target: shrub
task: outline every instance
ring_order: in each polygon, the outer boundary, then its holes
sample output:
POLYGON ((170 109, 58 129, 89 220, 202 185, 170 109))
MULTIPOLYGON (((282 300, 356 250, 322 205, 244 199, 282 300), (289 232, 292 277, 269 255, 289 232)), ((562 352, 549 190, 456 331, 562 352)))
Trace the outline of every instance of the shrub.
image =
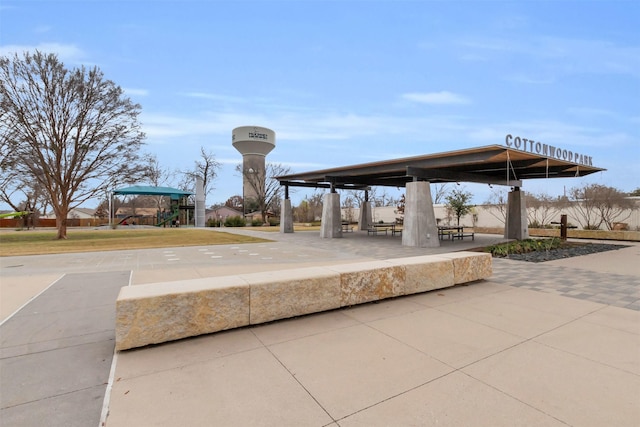
POLYGON ((498 244, 486 247, 485 251, 491 253, 493 257, 505 257, 511 254, 519 254, 537 251, 548 251, 560 247, 562 243, 560 239, 556 238, 552 238, 548 239, 529 239, 498 244))
POLYGON ((268 221, 270 226, 279 226, 280 224, 280 223, 279 219, 275 218, 269 218, 268 221))
POLYGON ((233 216, 227 218, 224 223, 225 227, 242 227, 246 226, 246 221, 243 217, 239 216, 233 216))
POLYGON ((260 219, 254 219, 251 221, 251 225, 255 227, 262 226, 263 224, 262 220, 260 219))
POLYGON ((206 226, 209 227, 220 227, 221 225, 221 220, 216 219, 212 218, 209 218, 207 221, 206 226))

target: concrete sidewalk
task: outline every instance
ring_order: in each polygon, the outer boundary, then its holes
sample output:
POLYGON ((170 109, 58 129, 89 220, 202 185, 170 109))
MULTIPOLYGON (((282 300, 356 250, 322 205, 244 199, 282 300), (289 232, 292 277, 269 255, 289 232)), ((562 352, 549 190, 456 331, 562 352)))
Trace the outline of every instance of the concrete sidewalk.
POLYGON ((3 426, 83 426, 99 424, 114 349, 114 302, 121 287, 129 284, 130 272, 116 272, 107 273, 84 273, 68 274, 57 280, 43 292, 0 326, 0 421, 3 426))
MULTIPOLYGON (((459 425, 512 426, 517 425, 640 426, 640 334, 638 246, 594 255, 587 265, 575 259, 576 269, 569 260, 548 265, 496 260, 496 278, 470 285, 196 338, 119 354, 107 426, 151 425, 156 426, 189 425, 342 426, 459 425), (583 286, 585 277, 596 275, 595 282, 616 295, 616 305, 630 305, 633 310, 590 301, 585 295, 603 299, 603 290, 583 286), (621 258, 626 259, 620 272, 609 281, 608 275, 585 269, 589 266, 607 265, 621 258), (577 297, 560 296, 548 290, 555 286, 567 293, 569 288, 580 289, 577 297), (533 290, 521 286, 523 277, 550 288, 533 290)), ((320 242, 346 248, 347 240, 320 242)))
MULTIPOLYGON (((540 264, 494 259, 494 276, 489 280, 454 288, 209 335, 117 354, 106 426, 196 426, 281 425, 301 426, 441 425, 510 426, 519 425, 640 426, 640 369, 639 244, 631 244, 630 248, 540 264), (617 265, 615 274, 605 269, 617 265)), ((244 230, 277 241, 263 244, 84 254, 80 256, 17 257, 0 260, 3 277, 18 278, 40 278, 62 272, 133 271, 133 284, 231 274, 239 268, 255 271, 423 254, 471 248, 499 240, 496 236, 477 236, 479 241, 443 245, 434 251, 403 247, 384 236, 369 239, 358 236, 335 239, 319 239, 316 233, 277 234, 244 230)))

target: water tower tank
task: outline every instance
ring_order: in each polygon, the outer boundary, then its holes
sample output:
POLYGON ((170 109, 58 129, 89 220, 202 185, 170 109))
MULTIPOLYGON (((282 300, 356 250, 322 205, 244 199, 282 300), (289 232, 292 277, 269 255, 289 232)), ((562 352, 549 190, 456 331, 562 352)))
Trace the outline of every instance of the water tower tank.
MULTIPOLYGON (((232 144, 243 156, 243 195, 245 207, 252 205, 252 201, 260 197, 260 193, 265 193, 264 185, 266 181, 266 174, 265 161, 266 155, 275 148, 275 132, 267 128, 255 126, 244 126, 233 129, 232 136, 232 144)), ((245 208, 245 213, 250 212, 245 208)))

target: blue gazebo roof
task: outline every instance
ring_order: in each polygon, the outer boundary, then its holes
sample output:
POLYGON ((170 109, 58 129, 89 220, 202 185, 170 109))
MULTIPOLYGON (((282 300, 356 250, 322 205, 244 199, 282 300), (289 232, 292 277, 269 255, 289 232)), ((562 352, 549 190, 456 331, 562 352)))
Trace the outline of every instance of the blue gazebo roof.
POLYGON ((172 200, 176 200, 182 197, 187 196, 195 194, 191 192, 169 187, 161 187, 138 185, 114 190, 113 195, 147 195, 166 196, 170 196, 172 200))

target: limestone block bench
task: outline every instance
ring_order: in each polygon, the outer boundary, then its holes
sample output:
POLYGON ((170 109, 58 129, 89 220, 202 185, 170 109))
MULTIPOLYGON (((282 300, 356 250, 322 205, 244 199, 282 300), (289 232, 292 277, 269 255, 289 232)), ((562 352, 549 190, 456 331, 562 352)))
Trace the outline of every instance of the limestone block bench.
POLYGON ((122 287, 116 303, 116 350, 123 350, 282 319, 443 288, 487 278, 492 274, 491 254, 471 252, 457 252, 446 254, 384 260, 217 277, 122 287))

